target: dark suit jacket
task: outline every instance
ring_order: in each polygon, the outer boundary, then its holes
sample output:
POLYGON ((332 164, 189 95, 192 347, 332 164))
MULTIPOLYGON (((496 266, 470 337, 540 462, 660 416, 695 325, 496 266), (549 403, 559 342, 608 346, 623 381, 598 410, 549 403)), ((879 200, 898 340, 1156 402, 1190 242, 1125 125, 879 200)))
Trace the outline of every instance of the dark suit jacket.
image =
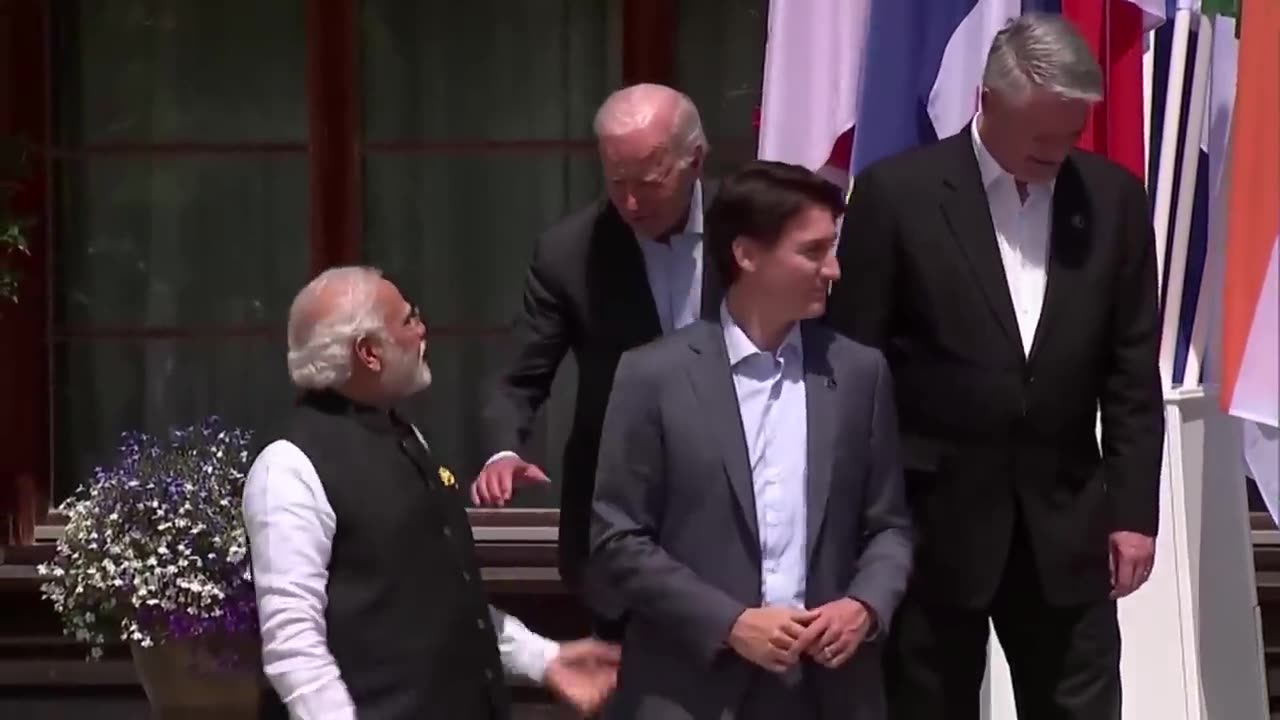
MULTIPOLYGON (((572 351, 579 370, 573 421, 563 456, 559 553, 560 572, 570 586, 581 591, 582 569, 588 553, 589 516, 601 427, 614 372, 622 353, 661 336, 661 328, 637 238, 607 199, 602 199, 562 220, 539 238, 527 276, 523 305, 514 323, 515 355, 491 393, 483 416, 489 454, 505 450, 520 451, 564 357, 572 351)), ((722 290, 709 258, 705 258, 702 288, 704 317, 718 313, 722 290)), ((704 210, 714 195, 714 183, 703 180, 704 210)))
POLYGON ((970 134, 968 128, 951 138, 880 162, 857 176, 839 247, 842 278, 834 287, 827 312, 833 326, 850 337, 883 350, 893 370, 902 426, 908 497, 916 516, 918 535, 916 571, 924 599, 980 608, 991 600, 1003 571, 1017 510, 1025 524, 1044 589, 1051 603, 1071 604, 1097 599, 1109 592, 1108 533, 1118 529, 1156 534, 1163 428, 1162 397, 1157 365, 1159 333, 1153 235, 1143 185, 1119 166, 1088 152, 1072 152, 1058 175, 1054 192, 1046 296, 1029 357, 1024 353, 970 134), (1102 427, 1101 453, 1094 430, 1100 406, 1102 427))
MULTIPOLYGON (((593 566, 621 594, 629 615, 618 686, 607 717, 661 720, 717 719, 739 706, 748 683, 761 672, 726 646, 730 629, 743 610, 761 604, 761 560, 751 470, 721 324, 704 320, 622 357, 605 421, 592 520, 593 566)), ((895 413, 888 367, 880 354, 815 324, 802 327, 807 414, 806 545, 808 552, 806 605, 811 608, 845 596, 859 598, 887 626, 906 586, 911 562, 909 519, 902 488, 895 413)), ((884 717, 879 643, 871 640, 843 667, 831 672, 810 663, 824 717, 872 719, 884 717)))

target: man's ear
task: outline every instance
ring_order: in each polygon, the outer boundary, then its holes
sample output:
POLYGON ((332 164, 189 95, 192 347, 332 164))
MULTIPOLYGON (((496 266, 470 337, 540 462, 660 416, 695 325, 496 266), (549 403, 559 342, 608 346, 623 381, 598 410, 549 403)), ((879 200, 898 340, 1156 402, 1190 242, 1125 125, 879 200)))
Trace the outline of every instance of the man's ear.
POLYGON ((362 336, 355 341, 353 348, 356 362, 374 372, 379 372, 381 369, 381 360, 375 341, 371 338, 367 336, 362 336))
POLYGON ((756 247, 752 240, 744 236, 739 235, 732 242, 731 247, 734 261, 740 272, 747 272, 754 271, 756 264, 756 247))
POLYGON ((705 158, 706 152, 705 147, 699 144, 694 150, 692 158, 690 162, 690 167, 697 172, 701 172, 705 158))

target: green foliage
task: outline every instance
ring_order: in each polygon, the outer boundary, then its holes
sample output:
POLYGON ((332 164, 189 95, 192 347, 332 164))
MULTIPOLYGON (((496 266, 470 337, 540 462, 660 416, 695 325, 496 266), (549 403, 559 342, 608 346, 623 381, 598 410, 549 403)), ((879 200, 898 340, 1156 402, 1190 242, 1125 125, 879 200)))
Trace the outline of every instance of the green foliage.
POLYGON ((17 302, 20 274, 17 256, 30 254, 24 232, 24 222, 16 215, 12 205, 13 195, 17 188, 17 181, 25 165, 25 149, 18 140, 11 138, 0 138, 0 302, 17 302))

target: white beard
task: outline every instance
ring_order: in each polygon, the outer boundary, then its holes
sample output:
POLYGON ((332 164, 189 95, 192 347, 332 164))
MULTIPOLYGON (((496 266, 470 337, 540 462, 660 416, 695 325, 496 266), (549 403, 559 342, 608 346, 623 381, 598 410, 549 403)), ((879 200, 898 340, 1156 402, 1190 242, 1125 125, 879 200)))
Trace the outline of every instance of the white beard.
POLYGON ((432 384, 432 374, 425 357, 425 342, 419 348, 417 353, 403 352, 398 348, 392 347, 386 359, 388 366, 382 377, 383 384, 387 391, 399 397, 407 397, 427 389, 432 384))

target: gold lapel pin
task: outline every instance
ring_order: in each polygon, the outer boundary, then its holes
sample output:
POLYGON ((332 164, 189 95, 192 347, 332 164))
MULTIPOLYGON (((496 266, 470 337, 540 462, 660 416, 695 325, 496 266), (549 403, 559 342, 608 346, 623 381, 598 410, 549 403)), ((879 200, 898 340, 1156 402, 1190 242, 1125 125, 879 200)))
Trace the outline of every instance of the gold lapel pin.
POLYGON ((441 465, 438 471, 440 480, 443 485, 448 488, 453 487, 456 483, 455 479, 451 471, 441 465))

